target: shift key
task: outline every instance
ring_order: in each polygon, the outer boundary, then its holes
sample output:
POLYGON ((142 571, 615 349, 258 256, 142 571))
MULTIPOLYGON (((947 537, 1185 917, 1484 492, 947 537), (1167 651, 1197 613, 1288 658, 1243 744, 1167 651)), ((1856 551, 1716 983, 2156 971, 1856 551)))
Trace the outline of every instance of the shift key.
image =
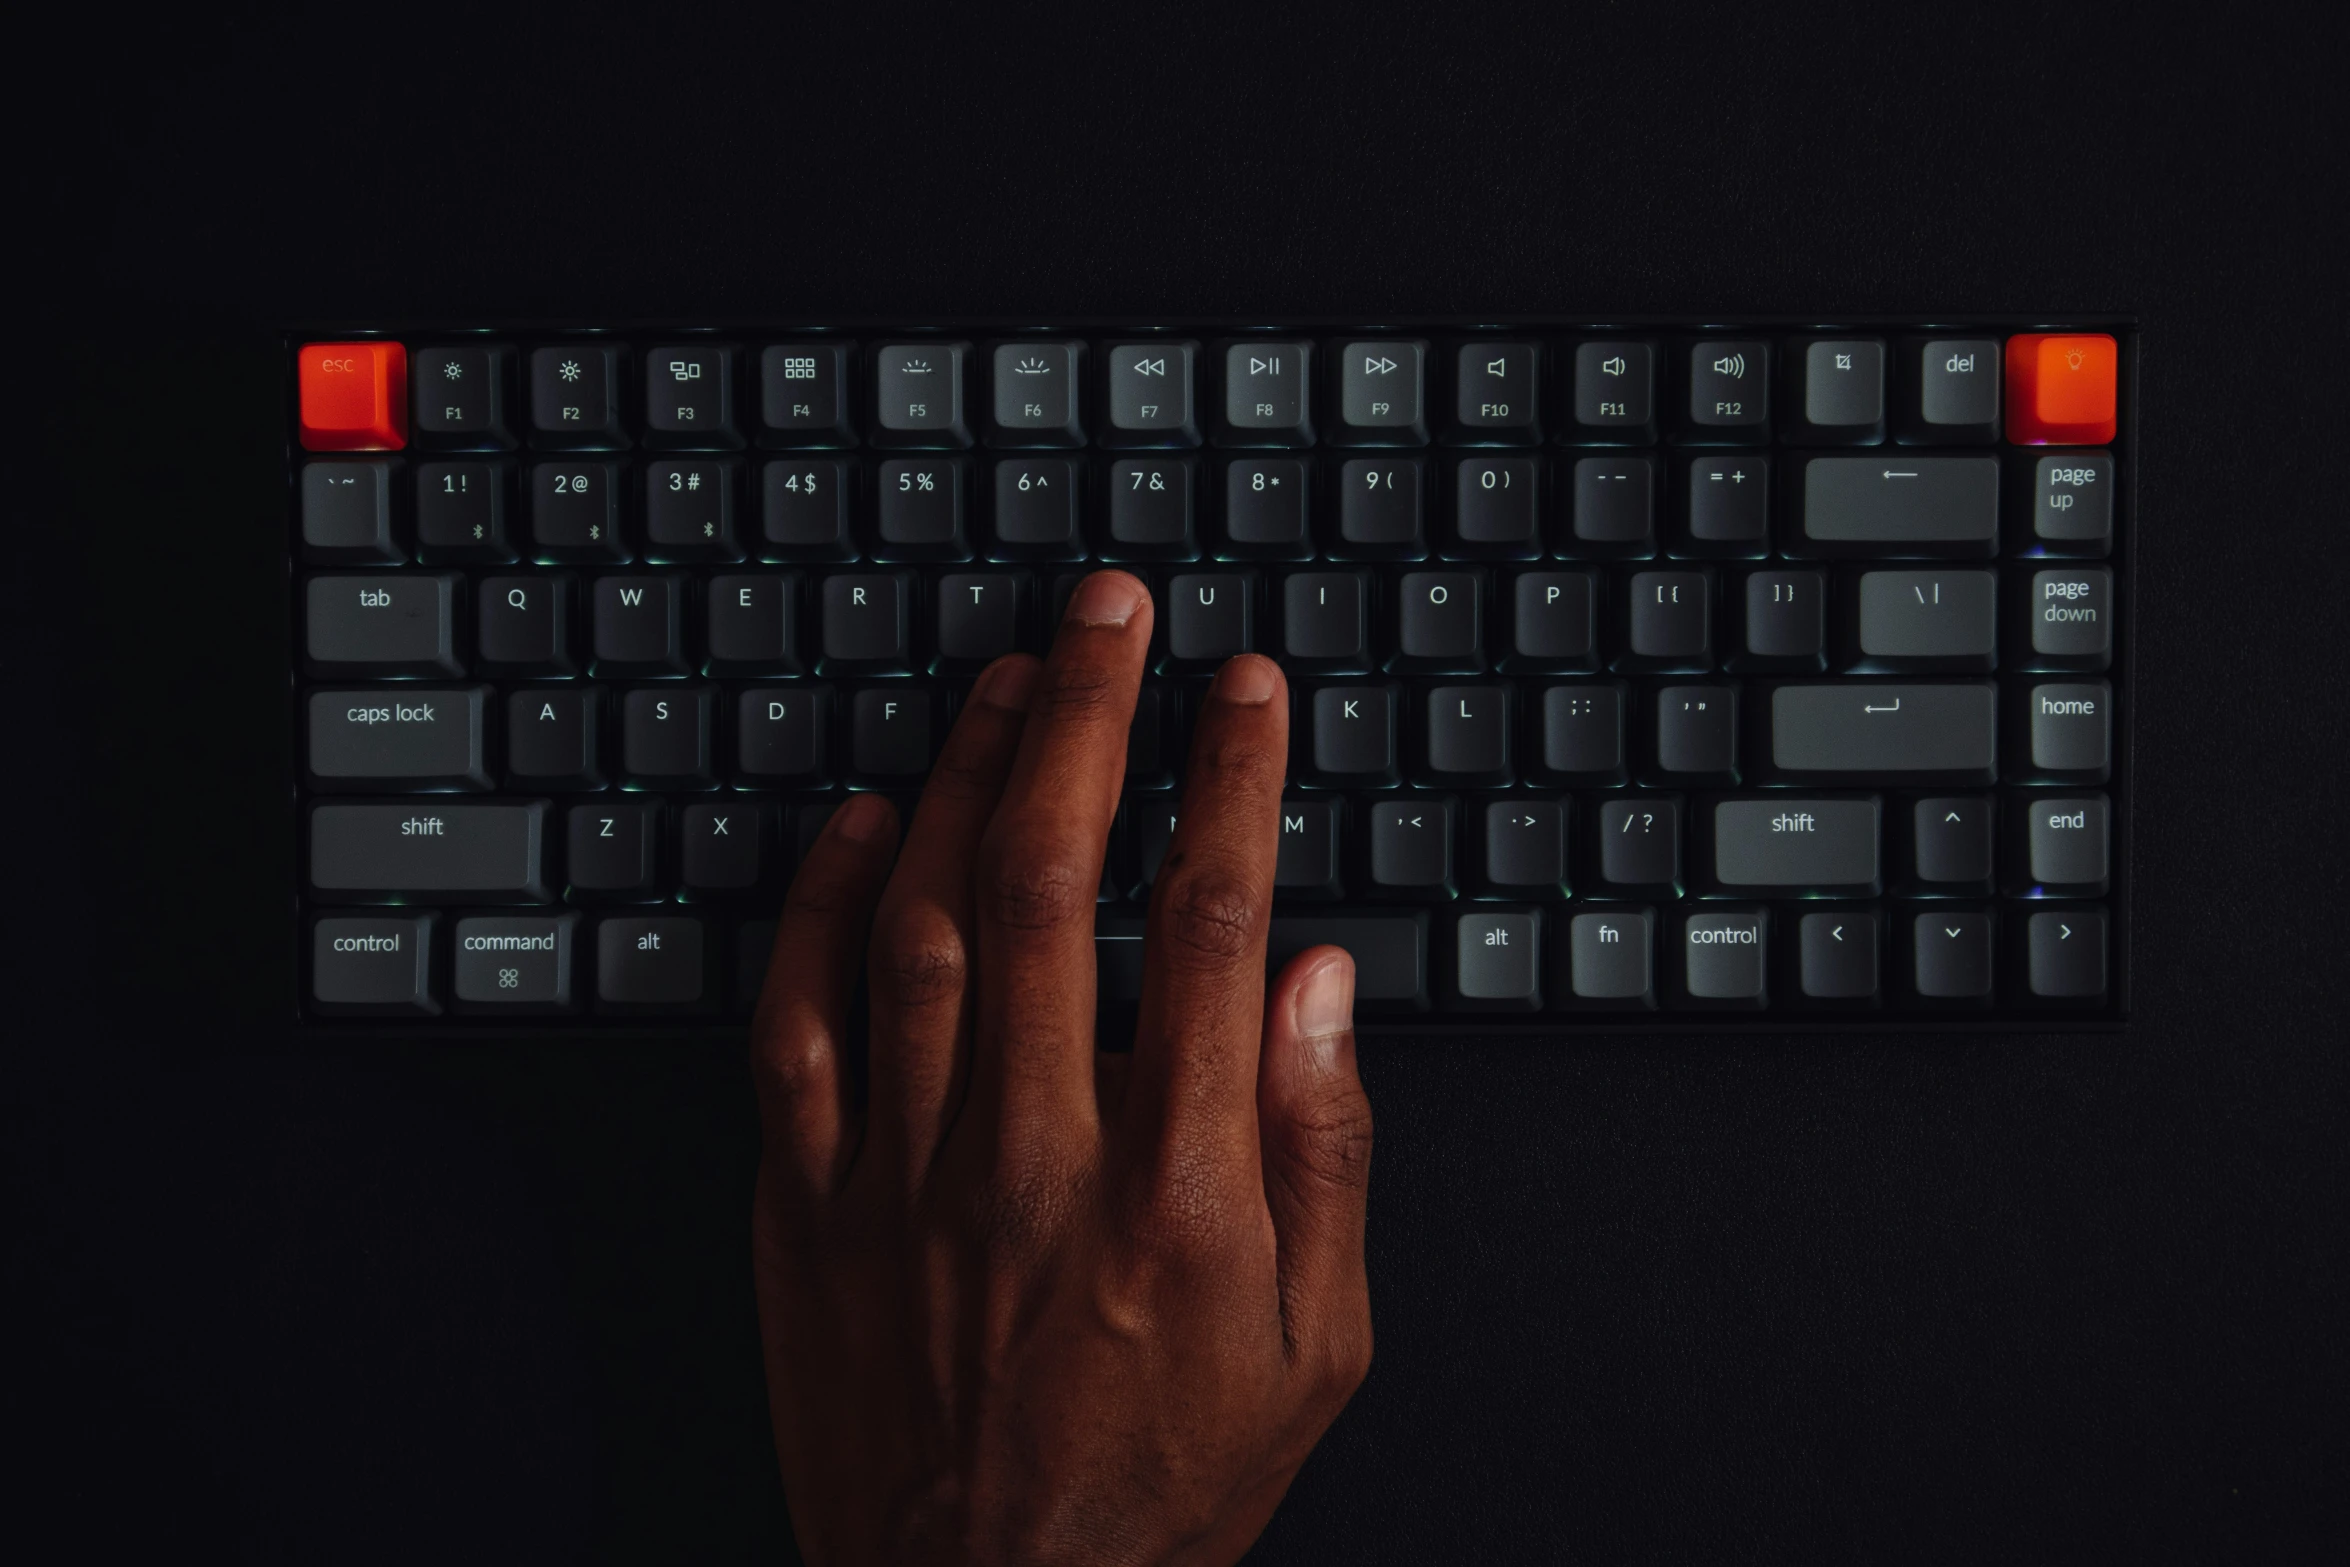
POLYGON ((428 901, 455 904, 550 902, 546 873, 548 801, 455 802, 436 799, 385 803, 325 803, 312 806, 308 824, 309 887, 322 897, 355 902, 428 901))
POLYGON ((1817 895, 1873 898, 1881 891, 1879 798, 1818 798, 1776 793, 1759 798, 1723 799, 1713 805, 1711 818, 1713 890, 1744 897, 1817 895))
POLYGON ((1851 681, 1783 684, 1770 691, 1764 715, 1770 769, 1779 779, 1793 781, 1981 784, 1994 781, 1996 765, 1996 689, 1985 680, 1926 683, 1851 681))

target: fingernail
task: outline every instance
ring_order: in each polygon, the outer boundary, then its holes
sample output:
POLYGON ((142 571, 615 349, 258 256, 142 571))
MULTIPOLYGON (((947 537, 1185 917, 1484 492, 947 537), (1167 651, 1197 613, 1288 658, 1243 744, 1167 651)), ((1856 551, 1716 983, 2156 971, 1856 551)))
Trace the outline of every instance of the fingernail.
POLYGON ((1296 1019, 1299 1037, 1321 1065, 1331 1064, 1351 1033, 1355 975, 1352 959, 1335 955, 1325 959, 1301 984, 1296 1003, 1296 1019))
POLYGON ((974 700, 1006 711, 1023 712, 1027 709, 1039 667, 1033 659, 1015 656, 998 661, 983 672, 973 691, 974 700))
POLYGON ((1097 627, 1121 627, 1127 624, 1139 607, 1144 595, 1139 583, 1121 572, 1097 572, 1084 579, 1073 593, 1066 610, 1065 619, 1097 627))
POLYGON ((1273 696, 1277 685, 1275 665, 1268 659, 1254 655, 1242 655, 1230 659, 1223 667, 1215 680, 1215 694, 1224 701, 1240 705, 1261 705, 1273 696))
POLYGON ((880 795, 858 794, 846 801, 831 818, 830 827, 842 840, 855 844, 870 842, 880 834, 889 813, 888 803, 880 795))

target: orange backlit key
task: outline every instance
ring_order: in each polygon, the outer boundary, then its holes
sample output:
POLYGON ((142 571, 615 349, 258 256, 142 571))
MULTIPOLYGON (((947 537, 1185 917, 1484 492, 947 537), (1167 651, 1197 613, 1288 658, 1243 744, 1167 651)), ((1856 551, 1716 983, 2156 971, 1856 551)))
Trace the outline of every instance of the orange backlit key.
POLYGON ((301 445, 308 451, 399 450, 407 444, 407 363, 404 345, 394 341, 305 344, 298 354, 301 445))
POLYGON ((2117 343, 2106 334, 2023 334, 2008 340, 2006 355, 2007 439, 2021 445, 2099 445, 2111 441, 2116 431, 2117 343))

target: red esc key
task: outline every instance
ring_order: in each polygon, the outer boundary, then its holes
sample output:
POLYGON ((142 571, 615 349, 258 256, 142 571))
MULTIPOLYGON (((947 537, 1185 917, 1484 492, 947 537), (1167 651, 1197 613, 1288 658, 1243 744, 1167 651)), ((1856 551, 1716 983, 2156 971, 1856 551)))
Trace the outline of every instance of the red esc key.
POLYGON ((308 451, 399 450, 407 444, 407 363, 404 345, 395 341, 305 344, 298 353, 300 444, 308 451))
POLYGON ((2023 334, 2009 338, 2005 356, 2008 441, 2021 445, 2101 445, 2112 441, 2116 431, 2117 343, 2106 334, 2023 334))

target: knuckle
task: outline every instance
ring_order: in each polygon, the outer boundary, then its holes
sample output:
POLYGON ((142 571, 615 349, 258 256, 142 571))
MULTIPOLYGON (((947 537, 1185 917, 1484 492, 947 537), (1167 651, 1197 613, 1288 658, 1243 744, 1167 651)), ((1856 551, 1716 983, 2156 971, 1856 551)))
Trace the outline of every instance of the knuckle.
POLYGON ((1358 1089, 1351 1086, 1318 1096, 1298 1106, 1277 1124, 1276 1138, 1291 1167, 1317 1183, 1357 1192, 1367 1185, 1373 1142, 1373 1121, 1368 1100, 1358 1089))
POLYGON ((999 846, 991 851, 989 867, 980 884, 988 915, 999 924, 1012 929, 1035 930, 1059 927, 1075 920, 1081 914, 1090 917, 1098 889, 1098 878, 1087 873, 1077 854, 1062 846, 1037 846, 1016 833, 1011 847, 999 846))
POLYGON ((1049 664, 1042 684, 1041 711, 1057 721, 1091 721, 1109 712, 1120 685, 1112 671, 1099 664, 1084 660, 1067 660, 1049 664))
POLYGON ((1278 788, 1286 771, 1286 759, 1264 737, 1239 726, 1229 726, 1216 742, 1199 752, 1199 765, 1223 787, 1244 793, 1278 788))
POLYGON ((959 932, 935 910, 910 909, 888 912, 877 922, 871 950, 870 971, 875 988, 891 1003, 909 1010, 963 995, 968 975, 968 953, 959 932))
POLYGON ((955 803, 965 803, 993 799, 1001 790, 1004 770, 983 746, 973 743, 951 744, 932 769, 926 785, 927 796, 955 803))
POLYGON ((773 1028, 758 1055, 759 1077, 767 1097, 778 1107, 832 1092, 832 1052, 823 1041, 791 1028, 773 1028))
POLYGON ((1221 867, 1190 864, 1177 873, 1163 898, 1161 930, 1171 955, 1226 964, 1248 955, 1259 934, 1265 901, 1250 879, 1221 867))

